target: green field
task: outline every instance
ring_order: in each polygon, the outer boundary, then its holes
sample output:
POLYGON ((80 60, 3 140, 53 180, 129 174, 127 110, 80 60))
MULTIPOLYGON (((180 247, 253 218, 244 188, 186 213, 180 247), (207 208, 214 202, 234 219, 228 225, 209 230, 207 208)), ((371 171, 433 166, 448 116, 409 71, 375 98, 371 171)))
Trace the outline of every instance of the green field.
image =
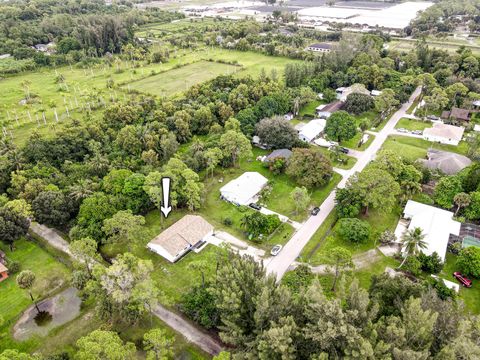
POLYGON ((298 61, 282 57, 272 57, 253 52, 245 52, 206 47, 193 50, 179 49, 172 51, 170 60, 165 63, 151 64, 140 62, 121 61, 118 57, 111 65, 99 64, 87 68, 71 67, 45 68, 15 76, 0 79, 2 94, 0 98, 0 126, 4 126, 12 133, 14 142, 23 145, 34 130, 45 135, 51 135, 68 122, 68 113, 71 119, 83 120, 88 107, 92 108, 91 117, 99 117, 103 108, 103 103, 107 104, 113 100, 127 98, 129 85, 132 82, 132 90, 137 86, 141 90, 160 95, 172 96, 199 82, 205 81, 222 74, 235 72, 236 76, 258 76, 263 69, 268 75, 274 70, 281 79, 286 63, 298 61), (26 93, 30 93, 31 101, 23 106, 21 101, 26 98, 26 93), (209 62, 205 60, 234 63, 238 66, 209 62), (94 102, 103 102, 97 110, 93 109, 94 102), (107 88, 107 81, 113 81, 114 89, 107 88), (64 79, 63 84, 57 80, 61 74, 64 79), (58 124, 54 115, 55 109, 58 116, 58 124), (45 122, 41 114, 45 112, 45 122), (159 81, 163 85, 158 87, 159 81), (205 65, 208 70, 205 74, 205 65))
POLYGON ((201 60, 195 63, 176 68, 157 75, 151 76, 128 84, 129 88, 159 96, 165 97, 169 97, 189 89, 192 86, 212 79, 220 75, 229 75, 238 71, 241 67, 232 65, 201 60))
POLYGON ((467 143, 462 141, 458 146, 440 144, 427 141, 422 139, 410 137, 393 135, 395 136, 389 136, 383 145, 382 149, 389 150, 399 154, 406 159, 413 161, 425 157, 429 148, 431 148, 453 152, 464 155, 467 153, 468 147, 467 143))

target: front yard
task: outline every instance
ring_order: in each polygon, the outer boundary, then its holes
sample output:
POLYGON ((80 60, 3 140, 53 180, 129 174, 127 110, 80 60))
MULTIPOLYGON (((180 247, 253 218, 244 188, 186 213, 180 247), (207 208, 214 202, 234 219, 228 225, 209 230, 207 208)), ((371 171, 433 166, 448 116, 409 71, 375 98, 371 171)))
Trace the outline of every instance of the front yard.
POLYGON ((398 129, 403 128, 411 131, 418 130, 422 130, 422 131, 427 128, 431 128, 433 124, 429 121, 424 121, 414 120, 406 118, 401 118, 398 122, 395 128, 398 129))
POLYGON ((425 140, 417 138, 398 135, 390 135, 383 145, 382 149, 392 151, 411 161, 414 161, 420 158, 425 158, 428 149, 430 148, 453 152, 464 155, 468 152, 468 147, 467 143, 463 141, 457 146, 435 143, 425 140))

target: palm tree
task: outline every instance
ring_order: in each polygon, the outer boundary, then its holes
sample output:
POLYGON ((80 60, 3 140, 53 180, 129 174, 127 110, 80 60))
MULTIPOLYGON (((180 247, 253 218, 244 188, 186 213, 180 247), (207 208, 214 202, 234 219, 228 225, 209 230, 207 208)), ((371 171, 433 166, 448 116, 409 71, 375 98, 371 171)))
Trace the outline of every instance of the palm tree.
POLYGON ((405 251, 405 257, 399 267, 400 268, 402 267, 409 256, 414 256, 419 255, 420 251, 427 248, 427 243, 424 241, 425 235, 420 227, 416 227, 413 229, 407 230, 403 235, 401 240, 405 251))

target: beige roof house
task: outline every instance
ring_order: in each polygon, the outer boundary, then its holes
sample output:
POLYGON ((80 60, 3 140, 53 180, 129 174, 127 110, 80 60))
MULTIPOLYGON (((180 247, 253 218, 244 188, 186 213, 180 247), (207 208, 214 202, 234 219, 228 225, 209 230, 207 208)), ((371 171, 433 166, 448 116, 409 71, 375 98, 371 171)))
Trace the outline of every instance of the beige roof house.
POLYGON ((457 145, 462 139, 465 128, 456 126, 440 123, 436 123, 430 128, 426 128, 423 132, 423 136, 425 140, 447 144, 453 145, 457 145))
POLYGON ((172 262, 176 261, 194 247, 213 234, 213 226, 210 224, 200 216, 196 215, 186 215, 168 228, 147 244, 148 248, 172 262))

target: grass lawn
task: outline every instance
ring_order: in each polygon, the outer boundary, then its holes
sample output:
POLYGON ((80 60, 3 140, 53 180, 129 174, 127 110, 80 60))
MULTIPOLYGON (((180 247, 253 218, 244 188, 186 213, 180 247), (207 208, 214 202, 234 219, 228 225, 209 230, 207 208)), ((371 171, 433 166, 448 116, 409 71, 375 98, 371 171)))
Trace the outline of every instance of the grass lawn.
MULTIPOLYGON (((248 240, 245 231, 241 225, 241 220, 246 213, 254 210, 244 207, 239 207, 220 199, 220 194, 219 189, 227 182, 239 176, 243 172, 236 168, 235 170, 223 173, 224 178, 224 182, 219 183, 217 178, 212 179, 206 183, 206 196, 204 206, 199 212, 217 229, 224 230, 238 238, 244 240, 248 240), (232 225, 224 225, 225 218, 231 221, 232 225)), ((293 233, 293 228, 288 224, 282 224, 269 238, 260 243, 252 243, 253 246, 269 250, 274 244, 285 244, 290 238, 293 233)))
POLYGON ((468 147, 467 143, 463 141, 457 146, 434 143, 421 139, 397 135, 389 136, 383 145, 382 149, 390 150, 409 160, 413 161, 417 159, 425 157, 428 149, 431 148, 443 150, 458 153, 464 155, 467 153, 468 147))
MULTIPOLYGON (((21 270, 30 270, 34 272, 36 276, 36 280, 32 290, 34 296, 38 299, 44 298, 59 290, 66 285, 70 274, 69 269, 58 261, 47 252, 33 242, 25 239, 20 239, 16 244, 16 249, 12 253, 5 245, 0 245, 0 248, 5 252, 8 259, 21 263, 21 270)), ((0 283, 0 304, 1 314, 5 321, 4 327, 0 327, 0 351, 11 346, 14 342, 10 337, 9 329, 13 325, 20 314, 32 304, 28 292, 19 288, 15 282, 16 275, 12 275, 7 279, 0 283)), ((31 346, 31 341, 28 341, 24 346, 31 346)))
POLYGON ((186 90, 192 86, 212 79, 220 75, 232 74, 236 72, 241 68, 237 66, 213 62, 203 60, 177 68, 127 84, 129 88, 159 96, 169 97, 174 94, 177 94, 186 90))
POLYGON ((421 121, 404 118, 403 118, 398 121, 398 122, 395 128, 397 129, 402 128, 413 131, 414 130, 422 130, 422 132, 425 128, 429 128, 432 127, 432 123, 429 121, 421 121))
MULTIPOLYGON (((475 314, 480 314, 480 283, 477 279, 473 279, 473 286, 470 288, 466 288, 460 285, 460 290, 459 295, 466 305, 466 309, 470 311, 475 314)), ((456 261, 457 255, 447 252, 444 267, 442 271, 439 275, 440 277, 451 281, 458 284, 458 281, 452 276, 453 272, 458 271, 458 269, 456 266, 456 261)))
MULTIPOLYGON (((339 246, 349 249, 353 255, 361 253, 374 248, 375 244, 375 240, 381 233, 387 229, 394 230, 400 215, 400 206, 387 213, 380 213, 376 211, 370 211, 369 217, 361 216, 360 218, 368 222, 372 228, 371 237, 367 242, 359 244, 355 244, 342 239, 337 235, 336 231, 338 224, 334 226, 331 233, 322 241, 328 231, 328 226, 319 229, 309 242, 314 242, 302 254, 302 258, 307 262, 313 265, 328 264, 330 250, 339 246)), ((328 219, 331 225, 333 219, 328 219)))

